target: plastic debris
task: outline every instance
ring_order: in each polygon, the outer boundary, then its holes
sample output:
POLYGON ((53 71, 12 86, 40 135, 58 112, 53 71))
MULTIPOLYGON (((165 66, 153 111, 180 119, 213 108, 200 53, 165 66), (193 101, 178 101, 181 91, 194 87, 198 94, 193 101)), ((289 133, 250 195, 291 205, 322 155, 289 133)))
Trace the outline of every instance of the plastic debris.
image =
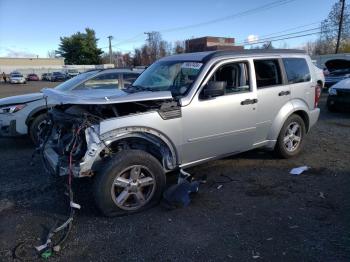
POLYGON ((217 188, 218 190, 222 188, 224 186, 221 184, 217 186, 217 188))
POLYGON ((258 252, 252 251, 252 257, 253 259, 257 259, 260 258, 260 253, 258 252))
POLYGON ((293 225, 288 228, 293 229, 299 228, 299 226, 297 225, 293 225))
POLYGON ((307 166, 300 166, 302 167, 293 168, 290 172, 290 174, 295 175, 299 175, 303 173, 303 172, 308 170, 309 169, 311 168, 307 166))
POLYGON ((319 192, 319 197, 325 199, 325 196, 323 192, 319 192))
POLYGON ((41 257, 45 259, 48 259, 51 255, 52 257, 52 251, 53 250, 49 249, 47 250, 41 254, 41 257))
POLYGON ((163 193, 163 206, 168 209, 174 209, 178 207, 184 207, 188 206, 191 200, 190 198, 190 194, 198 192, 199 188, 199 181, 196 181, 190 182, 186 180, 181 180, 183 181, 179 183, 171 186, 163 193))

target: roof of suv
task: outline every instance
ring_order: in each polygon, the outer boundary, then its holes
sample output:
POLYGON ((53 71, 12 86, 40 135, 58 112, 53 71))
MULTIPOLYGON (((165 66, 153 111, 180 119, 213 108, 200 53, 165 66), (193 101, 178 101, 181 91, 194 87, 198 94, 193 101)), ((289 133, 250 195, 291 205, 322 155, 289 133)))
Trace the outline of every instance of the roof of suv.
POLYGON ((248 50, 236 51, 209 51, 205 52, 187 53, 179 54, 166 57, 161 59, 161 61, 183 60, 192 61, 205 62, 215 57, 235 56, 239 56, 264 55, 269 54, 273 55, 278 54, 303 54, 307 53, 303 50, 291 49, 246 49, 248 50))

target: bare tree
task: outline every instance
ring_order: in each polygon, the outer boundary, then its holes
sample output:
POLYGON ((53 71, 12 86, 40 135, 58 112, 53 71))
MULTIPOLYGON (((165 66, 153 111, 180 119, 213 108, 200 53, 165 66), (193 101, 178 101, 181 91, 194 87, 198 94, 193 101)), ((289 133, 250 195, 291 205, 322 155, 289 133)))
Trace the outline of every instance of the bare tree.
MULTIPOLYGON (((316 48, 315 50, 317 54, 321 54, 334 53, 336 48, 336 44, 338 33, 338 27, 340 22, 341 16, 341 11, 342 3, 338 2, 333 5, 331 10, 327 18, 322 21, 321 26, 321 31, 319 40, 316 43, 316 48)), ((341 29, 341 35, 339 51, 344 52, 345 47, 349 46, 350 40, 350 6, 349 4, 344 7, 343 23, 341 29)))
POLYGON ((185 53, 185 42, 183 41, 175 41, 175 46, 173 51, 176 55, 177 54, 185 53))
POLYGON ((47 57, 50 58, 55 58, 56 56, 56 51, 55 50, 51 50, 47 52, 47 57))

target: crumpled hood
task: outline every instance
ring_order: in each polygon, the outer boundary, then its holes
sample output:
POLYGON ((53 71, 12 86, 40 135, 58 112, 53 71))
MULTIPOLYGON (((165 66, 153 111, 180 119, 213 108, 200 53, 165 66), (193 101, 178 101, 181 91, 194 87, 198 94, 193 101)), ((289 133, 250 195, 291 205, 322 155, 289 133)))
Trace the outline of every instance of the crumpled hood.
POLYGON ((350 58, 348 59, 336 59, 328 60, 325 64, 327 68, 330 72, 336 70, 350 68, 350 58))
POLYGON ((21 95, 8 97, 0 99, 0 105, 6 105, 17 104, 26 103, 41 99, 43 98, 43 94, 41 93, 29 93, 31 94, 27 94, 21 95))
POLYGON ((66 91, 62 91, 55 89, 51 89, 47 88, 42 90, 43 94, 52 102, 56 104, 110 104, 132 102, 142 101, 157 100, 161 100, 172 99, 171 91, 165 91, 153 92, 147 91, 143 92, 129 93, 117 89, 103 90, 84 90, 66 91))
POLYGON ((350 90, 350 78, 349 78, 342 80, 337 83, 336 84, 332 86, 332 88, 337 89, 346 89, 350 90))

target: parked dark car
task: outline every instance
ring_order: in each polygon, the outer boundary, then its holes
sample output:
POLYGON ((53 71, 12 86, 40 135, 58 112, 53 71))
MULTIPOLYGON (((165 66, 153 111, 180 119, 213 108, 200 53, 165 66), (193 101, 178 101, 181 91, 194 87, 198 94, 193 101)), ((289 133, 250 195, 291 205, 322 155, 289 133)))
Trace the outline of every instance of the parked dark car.
POLYGON ((50 81, 52 82, 61 81, 65 81, 66 79, 66 75, 60 72, 53 72, 50 77, 50 81))
POLYGON ((27 77, 27 81, 39 81, 39 79, 38 75, 37 75, 33 73, 32 74, 28 74, 27 77))
POLYGON ((41 77, 41 80, 45 81, 49 81, 49 73, 43 73, 41 77))
POLYGON ((330 60, 325 63, 327 67, 327 74, 325 74, 325 87, 329 88, 340 81, 350 77, 350 60, 336 59, 334 60, 330 60))
POLYGON ((341 81, 329 88, 329 95, 327 99, 327 106, 329 110, 329 111, 333 112, 339 110, 350 110, 350 78, 348 78, 341 81))

